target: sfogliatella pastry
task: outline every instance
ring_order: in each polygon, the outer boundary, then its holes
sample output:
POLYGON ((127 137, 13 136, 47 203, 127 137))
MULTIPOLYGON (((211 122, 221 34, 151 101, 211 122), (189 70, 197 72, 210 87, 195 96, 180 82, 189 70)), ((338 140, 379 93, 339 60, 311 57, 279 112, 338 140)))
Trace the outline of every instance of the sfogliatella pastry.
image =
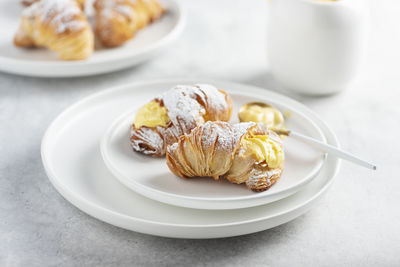
POLYGON ((21 47, 46 47, 58 53, 60 58, 66 60, 79 60, 88 58, 92 53, 94 49, 94 36, 89 24, 78 3, 74 0, 42 0, 33 4, 24 10, 22 14, 21 23, 17 33, 14 38, 14 45, 21 47))
POLYGON ((95 28, 96 35, 102 44, 108 47, 112 47, 121 45, 130 39, 135 35, 136 31, 144 27, 153 21, 157 20, 165 12, 158 0, 96 0, 94 4, 96 25, 95 28))
POLYGON ((176 142, 180 136, 188 133, 197 126, 203 124, 208 121, 229 121, 232 111, 232 101, 229 95, 224 91, 218 89, 211 85, 203 84, 197 84, 195 85, 182 85, 176 86, 142 107, 136 114, 134 121, 131 127, 131 135, 130 139, 133 150, 152 156, 164 156, 167 146, 176 142))
POLYGON ((231 124, 224 122, 208 122, 203 125, 196 127, 191 133, 181 136, 177 142, 167 148, 167 164, 170 170, 176 175, 183 178, 200 177, 211 177, 215 179, 224 178, 233 183, 240 184, 245 183, 248 188, 254 191, 259 192, 269 189, 280 177, 282 173, 284 162, 284 154, 282 144, 278 135, 273 131, 268 129, 266 125, 261 123, 257 124, 253 122, 245 123, 231 124))

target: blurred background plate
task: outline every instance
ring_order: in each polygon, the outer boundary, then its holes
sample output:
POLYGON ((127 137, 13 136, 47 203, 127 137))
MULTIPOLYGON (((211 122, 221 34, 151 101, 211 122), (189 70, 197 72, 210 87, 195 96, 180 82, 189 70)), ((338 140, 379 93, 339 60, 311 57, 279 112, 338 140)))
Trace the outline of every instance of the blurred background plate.
MULTIPOLYGON (((191 84, 199 81, 170 80, 155 82, 142 82, 113 88, 90 96, 73 105, 56 118, 46 132, 42 142, 42 159, 47 174, 51 182, 62 195, 75 206, 94 217, 114 225, 134 231, 155 235, 180 238, 209 238, 235 236, 264 230, 292 220, 310 209, 328 189, 339 169, 341 160, 328 156, 319 174, 302 190, 284 199, 265 205, 250 208, 230 210, 204 210, 176 207, 146 198, 132 191, 123 185, 109 172, 102 159, 99 144, 101 137, 116 117, 132 106, 132 97, 136 97, 139 102, 149 100, 147 90, 156 90, 167 89, 177 84, 191 84)), ((212 81, 200 81, 210 83, 233 92, 240 90, 251 91, 268 98, 286 102, 291 107, 303 110, 304 114, 312 119, 322 131, 328 143, 338 147, 338 142, 333 132, 311 111, 303 105, 284 96, 265 90, 246 85, 212 81)))
POLYGON ((18 28, 23 7, 18 0, 2 0, 0 3, 0 25, 4 25, 0 28, 0 71, 16 74, 43 77, 70 77, 92 75, 110 72, 134 66, 144 61, 156 56, 169 45, 178 38, 182 31, 185 21, 185 16, 182 8, 175 0, 159 0, 168 11, 162 18, 138 32, 135 37, 119 47, 113 48, 102 48, 94 51, 93 55, 86 60, 78 61, 65 61, 58 59, 57 54, 46 49, 27 49, 19 48, 13 45, 13 38, 18 28))

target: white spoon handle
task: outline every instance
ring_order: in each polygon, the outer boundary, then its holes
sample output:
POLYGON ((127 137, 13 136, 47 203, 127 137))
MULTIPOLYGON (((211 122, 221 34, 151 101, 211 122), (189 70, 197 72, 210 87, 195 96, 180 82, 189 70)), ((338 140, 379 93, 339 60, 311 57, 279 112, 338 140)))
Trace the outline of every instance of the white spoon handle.
POLYGON ((349 153, 339 149, 338 148, 322 142, 315 139, 293 131, 290 131, 288 135, 298 140, 300 140, 317 148, 323 151, 335 156, 354 163, 367 168, 374 170, 378 169, 377 168, 376 166, 361 159, 349 153))

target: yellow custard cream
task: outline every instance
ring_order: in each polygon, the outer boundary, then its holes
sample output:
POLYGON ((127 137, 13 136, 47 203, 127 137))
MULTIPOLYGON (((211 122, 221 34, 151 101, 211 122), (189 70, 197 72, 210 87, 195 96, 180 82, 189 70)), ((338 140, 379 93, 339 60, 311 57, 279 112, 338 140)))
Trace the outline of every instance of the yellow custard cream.
POLYGON ((255 105, 249 105, 245 108, 241 109, 239 113, 239 117, 240 121, 245 122, 253 121, 254 122, 262 122, 266 124, 270 128, 278 129, 283 127, 284 122, 284 118, 281 112, 273 107, 267 106, 262 106, 254 104, 255 105))
POLYGON ((134 124, 136 128, 140 128, 142 126, 152 127, 159 126, 163 126, 165 127, 170 120, 168 116, 166 108, 161 106, 158 102, 154 101, 152 101, 140 108, 135 117, 134 124))
POLYGON ((242 138, 241 145, 250 148, 251 152, 255 155, 257 162, 266 162, 269 168, 276 168, 280 166, 284 159, 284 154, 282 150, 281 145, 266 135, 247 135, 242 138))

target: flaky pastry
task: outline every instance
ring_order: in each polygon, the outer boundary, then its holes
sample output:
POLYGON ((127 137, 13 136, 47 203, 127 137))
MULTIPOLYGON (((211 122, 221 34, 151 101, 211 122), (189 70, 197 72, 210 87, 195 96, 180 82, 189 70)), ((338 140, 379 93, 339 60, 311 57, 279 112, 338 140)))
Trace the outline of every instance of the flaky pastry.
POLYGON ((163 14, 164 10, 158 0, 96 0, 94 4, 96 25, 95 27, 96 35, 104 46, 111 47, 122 45, 124 43, 135 35, 136 31, 146 26, 151 22, 156 20, 163 14))
POLYGON ((22 16, 21 23, 17 33, 14 38, 14 45, 21 47, 46 47, 58 53, 60 58, 66 60, 76 60, 85 59, 91 55, 94 49, 94 36, 89 24, 78 3, 74 0, 42 0, 31 5, 23 11, 22 16))
POLYGON ((176 175, 183 178, 200 177, 211 177, 215 179, 224 178, 233 183, 240 184, 245 183, 248 188, 254 191, 259 192, 269 189, 280 177, 283 171, 284 155, 281 141, 278 135, 273 131, 268 129, 266 125, 261 123, 256 124, 252 122, 245 123, 231 124, 224 122, 208 122, 195 128, 188 134, 181 136, 177 142, 167 148, 167 153, 166 155, 168 168, 176 175))
POLYGON ((153 156, 164 156, 167 145, 173 144, 182 135, 189 132, 197 126, 209 121, 229 121, 232 111, 232 101, 229 95, 225 92, 216 88, 212 85, 200 84, 196 85, 180 85, 173 88, 142 107, 136 114, 134 122, 131 127, 131 144, 133 149, 138 152, 153 156))

